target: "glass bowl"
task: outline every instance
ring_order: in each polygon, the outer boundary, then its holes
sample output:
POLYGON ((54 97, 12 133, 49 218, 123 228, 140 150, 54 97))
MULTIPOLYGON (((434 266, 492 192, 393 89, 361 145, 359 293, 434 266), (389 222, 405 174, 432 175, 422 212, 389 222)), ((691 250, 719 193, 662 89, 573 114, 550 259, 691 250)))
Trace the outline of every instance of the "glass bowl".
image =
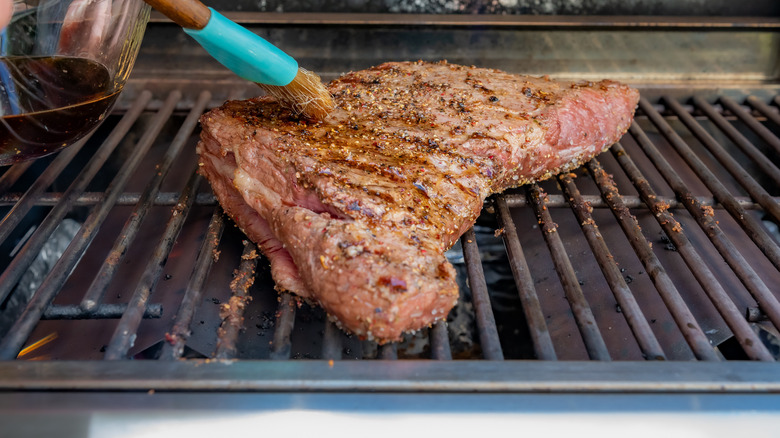
POLYGON ((40 157, 56 152, 80 139, 96 128, 112 108, 132 69, 149 16, 150 7, 141 0, 15 0, 12 21, 0 35, 0 166, 40 157))

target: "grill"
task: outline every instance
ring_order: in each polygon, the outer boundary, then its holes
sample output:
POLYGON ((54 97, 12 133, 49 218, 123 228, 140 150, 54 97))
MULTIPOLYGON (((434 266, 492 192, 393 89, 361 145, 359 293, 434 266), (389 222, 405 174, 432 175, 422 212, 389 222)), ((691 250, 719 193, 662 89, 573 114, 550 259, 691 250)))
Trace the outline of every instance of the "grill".
MULTIPOLYGON (((634 124, 623 140, 579 170, 489 198, 476 225, 446 254, 458 271, 462 299, 447 319, 398 343, 380 346, 342 333, 319 310, 274 290, 267 261, 222 212, 208 186, 196 172, 197 117, 227 99, 258 95, 254 87, 230 77, 160 16, 153 16, 135 71, 114 113, 89 137, 57 155, 5 168, 0 176, 0 303, 0 407, 12 427, 26 421, 21 406, 32 406, 60 425, 79 428, 108 402, 122 412, 217 410, 289 408, 408 411, 509 412, 521 405, 529 411, 658 409, 704 411, 733 408, 770 412, 780 389, 780 246, 780 128, 778 58, 780 20, 776 18, 584 17, 480 15, 478 20, 460 15, 237 13, 227 15, 278 43, 325 78, 390 59, 438 59, 565 78, 616 78, 637 85, 643 94, 634 124), (69 403, 68 416, 61 416, 62 403, 69 403)), ((118 416, 99 425, 116 425, 118 416)))

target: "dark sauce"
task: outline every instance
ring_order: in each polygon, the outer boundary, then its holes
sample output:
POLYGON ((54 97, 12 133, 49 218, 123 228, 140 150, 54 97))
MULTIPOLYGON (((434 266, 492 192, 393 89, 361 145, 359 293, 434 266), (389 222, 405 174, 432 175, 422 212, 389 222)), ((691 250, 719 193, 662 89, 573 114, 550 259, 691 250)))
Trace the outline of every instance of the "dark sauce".
POLYGON ((0 148, 0 165, 7 165, 53 153, 73 143, 87 134, 102 120, 117 98, 121 88, 115 88, 110 73, 102 64, 84 58, 64 57, 0 57, 0 148))

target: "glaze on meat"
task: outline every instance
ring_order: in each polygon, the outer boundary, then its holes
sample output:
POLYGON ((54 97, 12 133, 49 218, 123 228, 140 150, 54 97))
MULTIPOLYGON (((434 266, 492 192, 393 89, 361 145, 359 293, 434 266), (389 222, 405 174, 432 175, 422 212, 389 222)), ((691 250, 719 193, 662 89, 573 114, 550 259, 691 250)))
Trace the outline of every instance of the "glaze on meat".
POLYGON ((268 257, 277 287, 321 305, 341 327, 360 336, 382 342, 399 340, 404 332, 417 330, 446 317, 459 296, 454 271, 443 253, 475 222, 486 196, 575 168, 615 143, 629 127, 639 96, 637 91, 617 82, 567 83, 459 65, 420 63, 389 63, 344 75, 328 85, 337 107, 323 122, 296 118, 268 97, 228 102, 201 117, 203 130, 198 148, 202 173, 209 181, 223 208, 268 257))

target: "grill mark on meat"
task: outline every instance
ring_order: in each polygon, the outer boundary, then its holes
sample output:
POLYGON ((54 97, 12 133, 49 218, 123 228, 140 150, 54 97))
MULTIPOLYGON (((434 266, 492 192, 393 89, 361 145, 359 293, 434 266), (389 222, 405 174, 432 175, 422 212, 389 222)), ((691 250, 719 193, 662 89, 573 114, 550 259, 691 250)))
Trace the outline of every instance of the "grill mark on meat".
MULTIPOLYGON (((327 163, 327 172, 316 172, 306 173, 311 176, 302 185, 317 187, 319 196, 354 218, 358 214, 369 220, 381 220, 386 203, 407 204, 407 210, 414 211, 419 204, 429 203, 434 211, 443 210, 445 205, 452 205, 465 192, 470 196, 479 197, 481 191, 473 186, 467 186, 459 179, 454 179, 451 174, 456 173, 466 177, 479 172, 473 159, 459 154, 448 141, 446 149, 440 148, 433 153, 428 145, 444 141, 436 136, 425 141, 419 136, 410 137, 402 132, 395 133, 399 141, 390 141, 392 133, 374 129, 370 135, 350 133, 341 129, 339 125, 317 138, 311 129, 301 139, 307 146, 319 141, 328 145, 308 152, 305 158, 313 160, 305 166, 321 168, 327 163), (443 181, 441 173, 434 171, 438 167, 431 165, 434 161, 440 163, 460 163, 463 170, 458 173, 446 168, 449 178, 443 181), (361 197, 362 208, 354 208, 354 197, 361 197), (455 196, 441 196, 453 191, 460 192, 455 196), (395 147, 384 147, 381 143, 391 144, 395 147), (332 178, 322 179, 323 173, 332 178), (364 195, 356 192, 363 191, 369 199, 364 195), (438 190, 427 190, 434 186, 438 190), (322 186, 325 182, 329 183, 327 187, 322 186)), ((493 170, 481 171, 490 175, 493 170)), ((487 138, 481 134, 478 138, 487 138)))
POLYGON ((267 98, 228 102, 202 117, 204 132, 198 149, 205 174, 226 211, 233 217, 252 240, 262 239, 261 249, 269 256, 276 285, 318 302, 349 331, 384 342, 398 339, 404 331, 416 330, 446 316, 458 296, 453 268, 442 255, 477 218, 485 196, 577 167, 619 139, 629 125, 639 96, 634 90, 611 81, 592 83, 561 83, 542 78, 514 76, 498 71, 440 63, 391 63, 346 75, 328 85, 337 106, 326 121, 299 120, 267 98), (290 259, 276 262, 276 253, 290 259))

